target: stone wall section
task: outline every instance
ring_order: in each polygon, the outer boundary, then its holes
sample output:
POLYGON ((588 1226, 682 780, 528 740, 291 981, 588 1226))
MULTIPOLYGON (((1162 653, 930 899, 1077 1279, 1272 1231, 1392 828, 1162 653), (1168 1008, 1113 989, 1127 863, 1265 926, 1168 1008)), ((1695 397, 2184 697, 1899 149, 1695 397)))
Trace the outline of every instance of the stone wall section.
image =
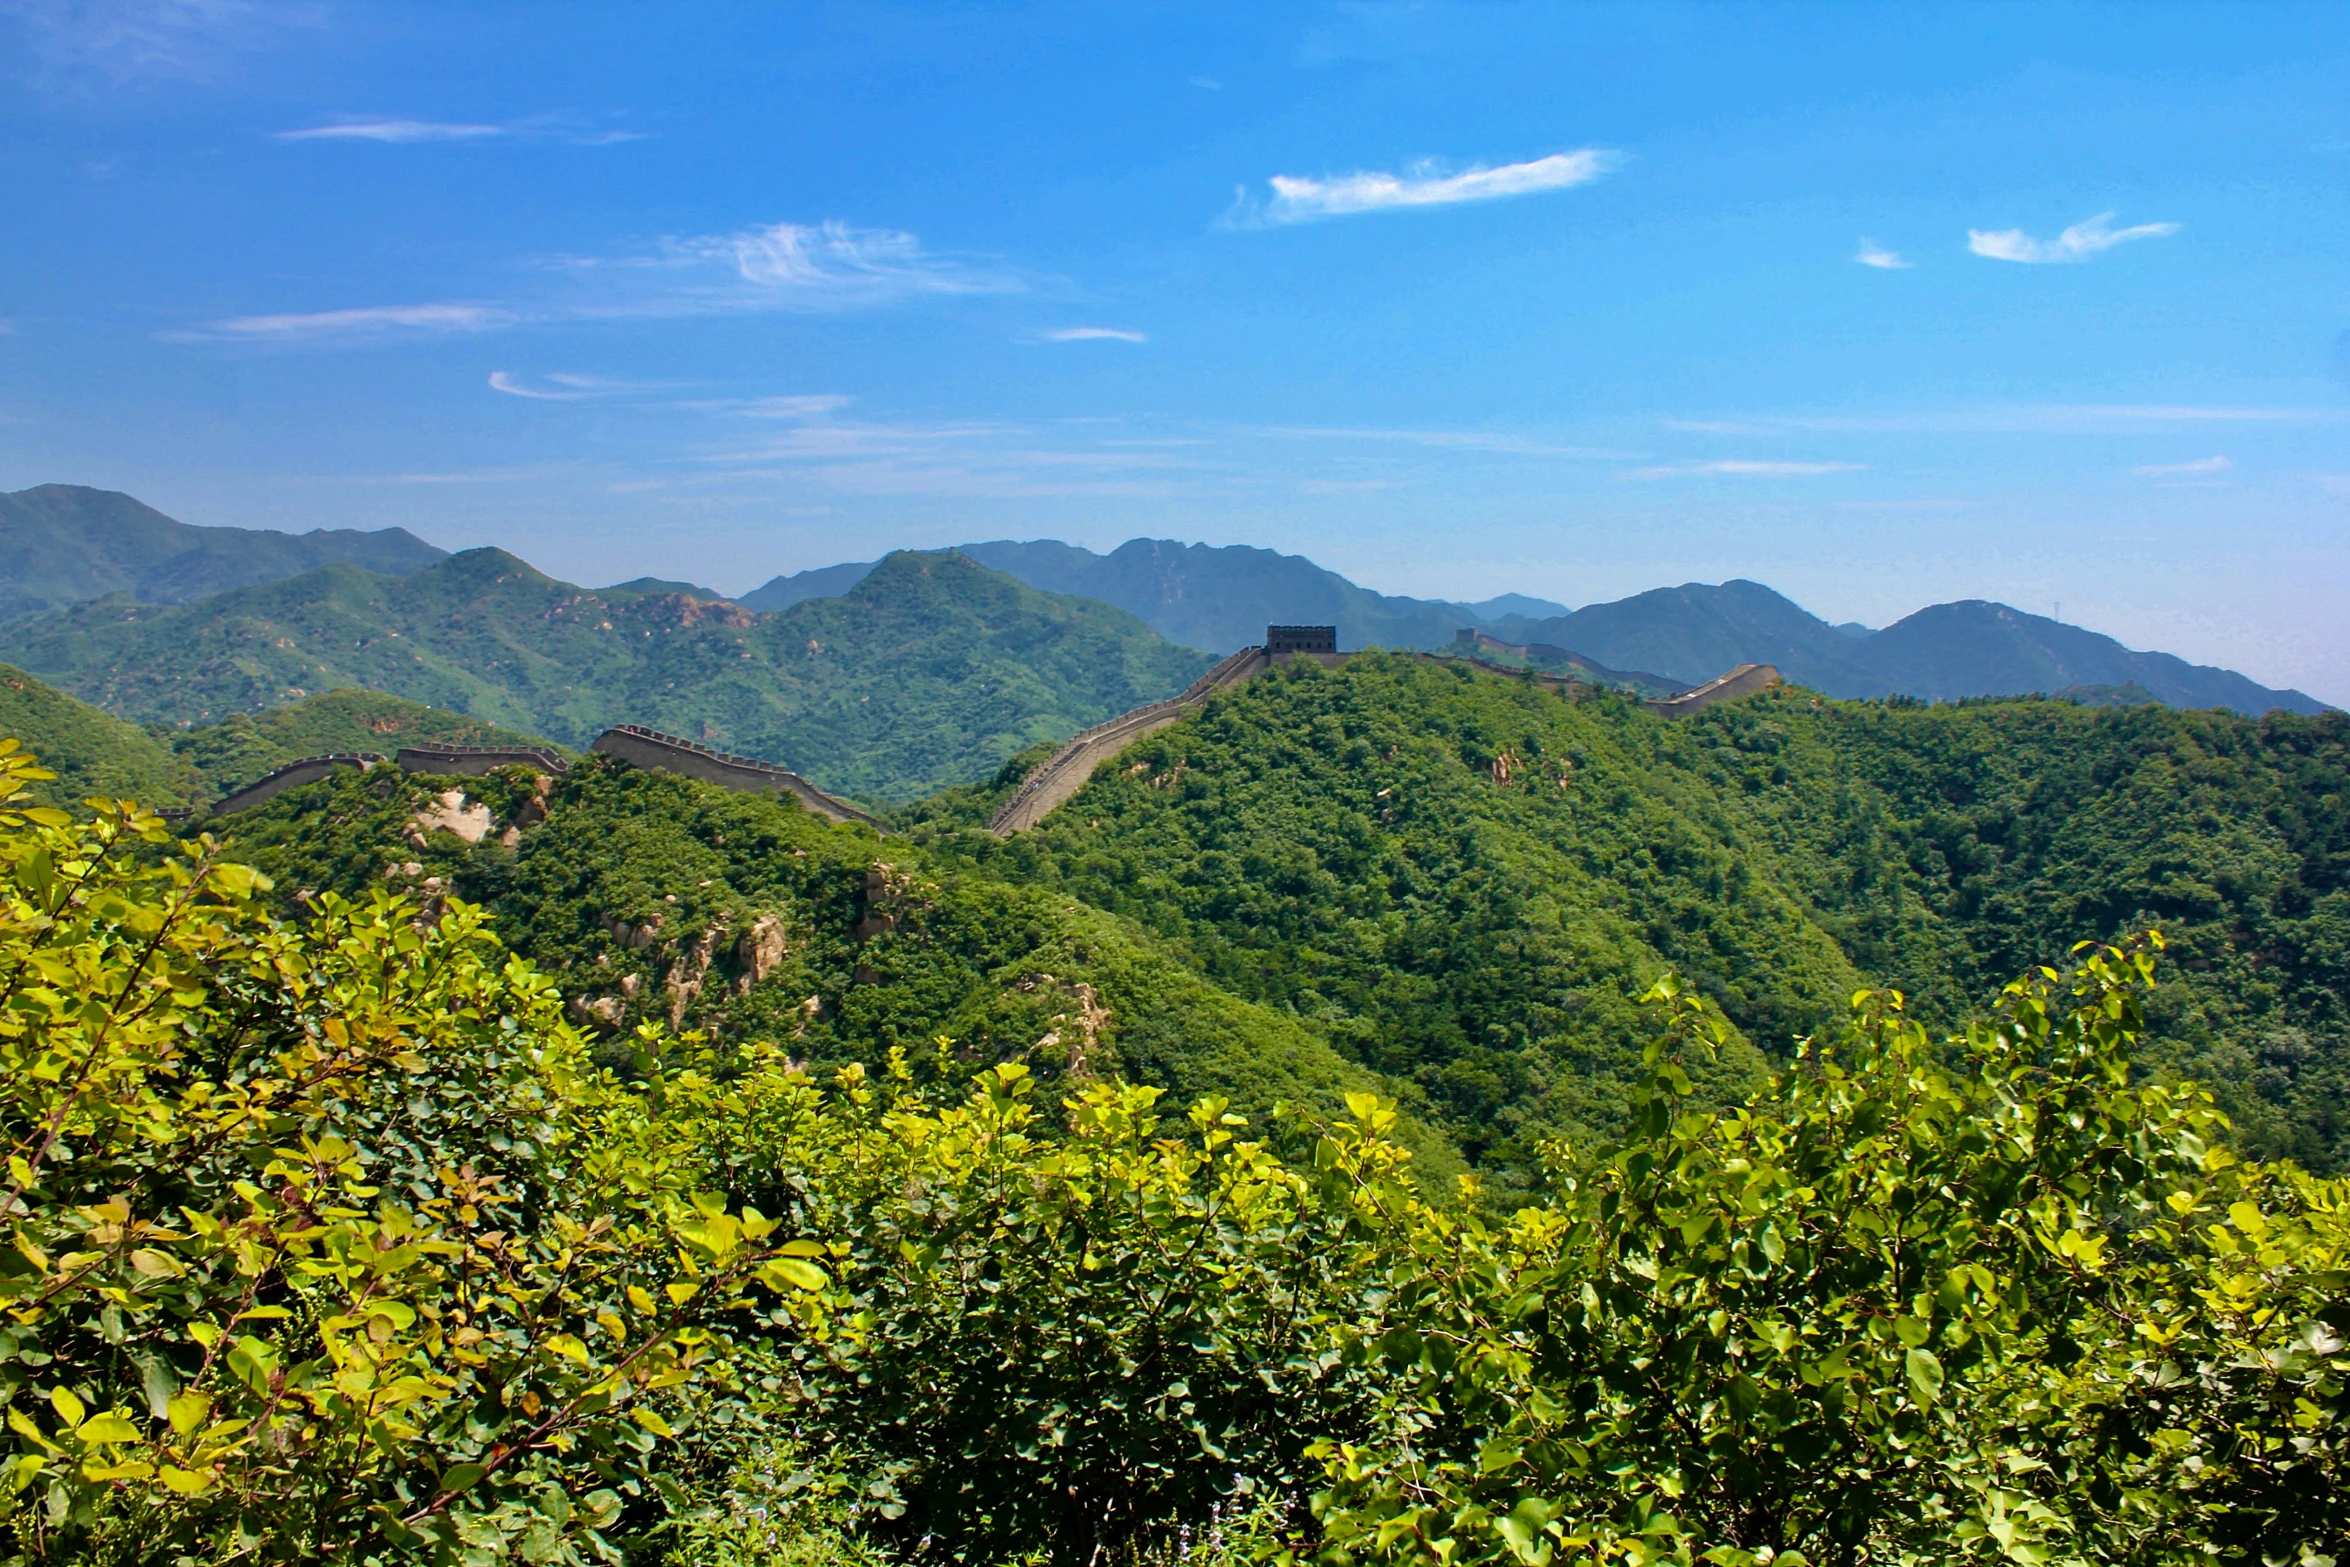
POLYGON ((1682 717, 1719 703, 1756 693, 1782 683, 1782 677, 1774 665, 1744 663, 1702 685, 1669 698, 1644 702, 1645 708, 1668 718, 1682 717))
POLYGON ((339 753, 296 760, 279 768, 254 783, 232 793, 210 806, 210 814, 229 814, 259 805, 288 789, 317 781, 340 769, 351 769, 363 772, 385 761, 385 757, 372 753, 339 753))
MULTIPOLYGON (((756 759, 729 755, 639 726, 625 725, 604 732, 590 749, 646 769, 666 771, 742 792, 791 795, 812 811, 837 824, 854 821, 884 831, 879 819, 816 788, 798 775, 756 759)), ((427 744, 400 749, 396 764, 405 773, 433 776, 485 776, 503 766, 525 766, 543 774, 561 775, 570 764, 556 752, 536 747, 468 747, 427 744)), ((315 781, 342 767, 363 770, 387 760, 371 752, 300 759, 211 805, 210 815, 228 815, 259 805, 287 789, 315 781)))
POLYGON ((521 766, 558 776, 568 771, 570 763, 554 750, 536 747, 462 746, 426 743, 399 749, 394 760, 404 773, 420 773, 437 776, 486 776, 503 766, 521 766))
MULTIPOLYGON (((1084 786, 1098 764, 1134 741, 1193 714, 1216 692, 1241 683, 1274 665, 1262 647, 1247 647, 1225 658, 1177 696, 1138 708, 1081 732, 1053 756, 1036 766, 987 826, 989 831, 1003 837, 1032 826, 1084 786)), ((1308 657, 1327 664, 1345 655, 1288 654, 1283 658, 1308 657)))
POLYGON ((621 725, 605 731, 589 749, 649 770, 665 771, 742 792, 791 795, 813 812, 837 824, 855 822, 886 831, 880 819, 822 791, 798 775, 757 759, 722 753, 687 740, 634 725, 621 725))

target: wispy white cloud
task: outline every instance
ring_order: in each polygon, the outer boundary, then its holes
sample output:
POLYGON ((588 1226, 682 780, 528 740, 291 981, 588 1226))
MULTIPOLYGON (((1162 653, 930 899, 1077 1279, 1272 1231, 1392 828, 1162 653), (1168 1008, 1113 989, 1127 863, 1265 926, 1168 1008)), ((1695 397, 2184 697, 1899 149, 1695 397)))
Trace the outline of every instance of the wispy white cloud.
MULTIPOLYGON (((238 316, 164 336, 180 341, 365 342, 400 333, 481 333, 533 322, 672 317, 775 310, 816 312, 877 307, 926 296, 1014 292, 1025 287, 1019 278, 927 252, 912 233, 829 223, 815 226, 781 223, 731 234, 668 239, 648 253, 558 258, 545 267, 568 272, 577 287, 564 296, 491 303, 451 302, 238 316)), ((520 380, 497 389, 530 396, 520 380)))
POLYGON ((399 144, 489 139, 510 135, 509 128, 500 124, 446 122, 396 118, 339 121, 327 124, 273 133, 274 139, 288 141, 316 141, 349 140, 399 144))
POLYGON ((13 336, 18 335, 19 329, 17 324, 13 319, 0 317, 0 336, 13 336))
POLYGON ((196 332, 170 335, 203 339, 290 342, 330 339, 372 338, 399 332, 438 333, 484 332, 512 325, 521 317, 503 308, 476 304, 434 303, 417 305, 365 307, 321 312, 247 315, 219 320, 196 332))
POLYGON ((1806 477, 1864 470, 1867 465, 1847 462, 1820 462, 1729 459, 1645 467, 1631 471, 1630 477, 1645 479, 1705 475, 1768 477, 1806 477))
POLYGON ((2117 230, 2109 227, 2115 212, 2107 211, 2067 228, 2053 241, 2040 240, 2019 229, 2000 231, 1969 230, 1969 248, 1974 254, 1991 259, 2034 264, 2082 262, 2097 253, 2131 241, 2169 236, 2180 232, 2181 225, 2174 222, 2147 223, 2117 230))
POLYGON ((2149 424, 2244 423, 2337 423, 2350 421, 2350 409, 2315 407, 2260 407, 2150 404, 2144 405, 2055 404, 2051 405, 1998 405, 1970 408, 1924 410, 1878 415, 1794 415, 1770 421, 1781 428, 1826 431, 1916 431, 2092 434, 2145 429, 2149 424))
POLYGON ((642 133, 624 130, 583 128, 575 119, 557 114, 502 122, 456 122, 397 117, 342 117, 325 124, 273 132, 273 139, 288 141, 363 141, 397 145, 506 139, 567 142, 578 145, 599 146, 643 139, 642 133))
POLYGON ((1770 433, 1767 425, 1746 422, 1666 418, 1660 421, 1665 427, 1680 431, 1722 434, 1757 435, 1770 433))
POLYGON ((2229 470, 2234 465, 2225 455, 2215 455, 2207 458, 2171 464, 2156 464, 2135 466, 2131 472, 2144 476, 2188 476, 2213 474, 2229 470))
POLYGON ((1221 91, 1223 84, 1218 80, 1204 76, 1193 76, 1186 79, 1189 86, 1209 91, 1221 91))
POLYGON ((727 234, 666 239, 650 254, 612 258, 574 258, 569 264, 585 280, 606 285, 612 293, 605 302, 581 307, 581 315, 665 315, 775 309, 817 311, 861 308, 925 296, 1019 292, 1025 284, 1008 274, 926 251, 916 236, 901 230, 858 227, 838 222, 810 225, 782 222, 727 234))
POLYGON ((1148 341, 1146 334, 1138 331, 1101 327, 1075 327, 1048 331, 1044 335, 1048 342, 1114 341, 1138 344, 1148 341))
POLYGON ((1914 264, 1905 259, 1896 251, 1879 246, 1874 240, 1864 236, 1860 241, 1859 248, 1852 259, 1862 265, 1881 270, 1899 270, 1911 268, 1914 264))
POLYGON ((1572 188, 1598 179, 1622 162, 1618 152, 1587 147, 1505 166, 1475 166, 1457 173, 1447 173, 1434 161, 1413 164, 1404 173, 1364 172, 1320 178, 1276 174, 1268 180, 1272 195, 1261 203, 1251 201, 1245 191, 1221 222, 1236 227, 1284 225, 1383 210, 1454 205, 1572 188))
POLYGON ((725 406, 727 411, 751 418, 800 420, 818 418, 850 404, 854 400, 845 394, 799 394, 772 396, 739 401, 725 406))
POLYGON ((637 381, 550 371, 537 378, 537 386, 521 375, 505 371, 495 371, 487 379, 492 389, 515 396, 537 400, 572 401, 673 389, 682 383, 655 381, 637 381))

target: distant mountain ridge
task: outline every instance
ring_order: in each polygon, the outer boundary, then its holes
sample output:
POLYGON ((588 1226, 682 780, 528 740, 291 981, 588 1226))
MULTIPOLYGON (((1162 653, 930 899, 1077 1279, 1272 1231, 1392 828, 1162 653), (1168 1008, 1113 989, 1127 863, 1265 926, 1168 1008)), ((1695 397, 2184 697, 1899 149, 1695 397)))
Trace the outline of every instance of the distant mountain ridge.
MULTIPOLYGON (((1301 556, 1245 545, 1216 546, 1137 538, 1104 555, 1056 540, 994 541, 956 546, 957 552, 1044 591, 1092 597, 1131 613, 1175 643, 1223 654, 1260 642, 1268 623, 1334 624, 1342 650, 1372 646, 1423 649, 1447 645, 1462 624, 1483 622, 1491 613, 1564 607, 1511 594, 1478 606, 1379 594, 1301 556)), ((815 597, 843 592, 871 567, 865 563, 846 563, 773 579, 737 600, 749 608, 772 611, 815 597)))
POLYGON ((1040 592, 955 554, 890 555, 848 593, 766 616, 723 600, 664 590, 588 589, 557 581, 500 549, 462 551, 420 572, 386 577, 343 563, 179 606, 140 605, 120 594, 0 626, 5 656, 76 696, 134 720, 195 724, 282 706, 319 692, 361 686, 578 747, 615 722, 636 722, 772 761, 833 790, 875 799, 904 798, 987 776, 1017 752, 1180 690, 1212 663, 1105 603, 1040 592))
POLYGON ((1517 642, 1557 644, 1616 667, 1658 670, 1692 684, 1741 661, 1773 663, 1786 678, 1832 696, 1866 699, 1896 694, 1934 701, 2133 685, 2167 705, 2180 708, 2224 707, 2256 715, 2277 707, 2312 715, 2329 706, 2301 691, 2267 688, 2232 670, 2191 664, 2168 653, 2133 651, 2111 637, 1988 601, 1970 600, 1930 606, 1874 633, 1831 625, 1758 582, 1735 580, 1720 585, 1684 584, 1538 621, 1512 617, 1496 623, 1492 634, 1517 642))
POLYGON ((188 526, 122 493, 74 485, 50 484, 0 494, 0 620, 122 593, 142 603, 175 604, 295 575, 333 562, 346 562, 382 574, 419 571, 448 553, 399 528, 371 531, 321 529, 298 535, 271 530, 188 526))

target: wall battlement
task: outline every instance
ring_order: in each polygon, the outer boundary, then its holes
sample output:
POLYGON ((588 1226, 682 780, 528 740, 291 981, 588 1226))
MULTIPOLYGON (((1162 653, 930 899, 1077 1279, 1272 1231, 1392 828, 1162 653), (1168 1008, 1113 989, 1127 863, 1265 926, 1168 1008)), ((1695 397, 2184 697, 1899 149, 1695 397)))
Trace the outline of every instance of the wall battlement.
POLYGON ((363 772, 387 760, 376 753, 336 753, 296 760, 277 769, 255 782, 224 797, 210 806, 210 815, 225 815, 252 808, 291 788, 316 781, 339 769, 350 769, 363 772))
POLYGON ((404 773, 421 773, 446 776, 485 776, 500 767, 520 765, 559 776, 569 770, 569 761, 552 750, 534 747, 462 746, 426 743, 399 749, 394 760, 404 773))
MULTIPOLYGON (((877 818, 820 790, 797 775, 754 758, 735 756, 639 726, 624 725, 605 731, 590 749, 649 770, 666 771, 744 792, 792 795, 810 810, 836 823, 855 821, 885 831, 877 818)), ((404 774, 483 777, 500 767, 518 765, 560 776, 571 765, 558 753, 537 747, 475 747, 423 744, 400 749, 395 763, 404 774)), ((304 757, 213 803, 209 815, 229 815, 257 806, 290 788, 317 781, 342 767, 364 771, 387 760, 371 752, 304 757)), ((199 813, 180 812, 173 819, 186 819, 199 813)))
POLYGON ((836 823, 857 822, 886 832, 879 818, 822 791, 798 775, 758 759, 724 753, 678 737, 634 725, 618 725, 602 733, 589 749, 649 770, 665 771, 743 792, 791 795, 812 811, 836 823))
POLYGON ((1668 718, 1678 718, 1722 702, 1755 693, 1783 683, 1776 666, 1746 662, 1702 685, 1669 698, 1647 701, 1643 706, 1668 718))

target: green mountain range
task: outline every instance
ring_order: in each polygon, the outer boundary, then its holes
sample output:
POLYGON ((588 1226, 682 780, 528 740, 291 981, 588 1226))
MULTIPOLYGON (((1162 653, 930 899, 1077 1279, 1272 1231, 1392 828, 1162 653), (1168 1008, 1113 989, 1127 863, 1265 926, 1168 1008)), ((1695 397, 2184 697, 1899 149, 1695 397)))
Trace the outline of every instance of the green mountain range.
MULTIPOLYGON (((1933 605, 1880 632, 1855 624, 1831 625, 1760 583, 1686 584, 1576 610, 1515 594, 1470 605, 1376 594, 1304 558, 1256 548, 1135 539, 1104 555, 1052 540, 959 545, 961 553, 1045 590, 1091 596, 1125 609, 1174 641, 1223 652, 1259 641, 1266 623, 1335 624, 1341 648, 1433 649, 1450 645, 1462 628, 1482 630, 1503 643, 1550 645, 1571 656, 1542 662, 1547 668, 1582 661, 1635 674, 1634 682, 1687 689, 1744 662, 1775 664, 1789 679, 1839 697, 1902 695, 1929 700, 2058 692, 2073 687, 2136 685, 2172 707, 2319 713, 2328 705, 2297 690, 2270 689, 2231 671, 2129 649, 2112 638, 1982 600, 1933 605)), ((748 608, 778 609, 811 597, 844 592, 872 567, 849 562, 777 578, 741 599, 748 608)))
MULTIPOLYGON (((1791 679, 1838 697, 1904 695, 1929 700, 2134 687, 2171 706, 2319 712, 2327 705, 2299 691, 2267 688, 2235 672, 2128 648, 2111 638, 1993 603, 1968 601, 1931 606, 1879 632, 1856 624, 1830 625, 1759 583, 1689 584, 1577 609, 1515 593, 1473 604, 1376 594, 1305 558, 1263 549, 1135 538, 1105 555, 1053 540, 973 542, 957 552, 1044 592, 1093 598, 1125 611, 1176 644, 1220 653, 1260 641, 1267 623, 1335 624, 1341 647, 1440 648, 1469 626, 1507 643, 1548 645, 1605 668, 1653 674, 1665 686, 1691 687, 1741 662, 1772 663, 1791 679)), ((180 525, 123 494, 51 484, 0 497, 0 619, 120 593, 147 604, 176 603, 285 578, 340 560, 381 575, 414 572, 446 557, 402 530, 287 533, 180 525)), ((776 578, 738 600, 760 614, 849 593, 876 565, 857 561, 776 578)), ((616 600, 672 595, 710 603, 722 595, 690 583, 644 577, 596 592, 616 600)), ((686 713, 685 724, 728 722, 714 715, 686 713)), ((519 713, 482 714, 517 723, 519 713)))
MULTIPOLYGON (((1134 539, 1105 555, 1057 541, 993 541, 957 546, 958 552, 1042 590, 1092 597, 1124 609, 1178 643, 1221 653, 1259 643, 1268 623, 1335 624, 1342 649, 1375 646, 1424 650, 1450 641, 1457 628, 1507 614, 1564 614, 1566 607, 1515 593, 1474 605, 1378 594, 1300 556, 1249 546, 1186 545, 1172 540, 1134 539)), ((776 611, 806 598, 843 593, 873 567, 862 562, 819 568, 772 580, 740 598, 747 608, 776 611)))
MULTIPOLYGON (((2217 1083, 2246 1148, 2350 1169, 2350 717, 2228 714, 2034 700, 1943 706, 1828 701, 1784 690, 1670 722, 1613 693, 1569 701, 1507 676, 1370 654, 1332 672, 1305 664, 1219 694, 1200 715, 1136 743, 1039 828, 1002 841, 977 829, 1022 768, 900 811, 899 838, 825 827, 780 805, 589 761, 559 786, 551 819, 508 847, 435 834, 428 854, 406 847, 414 804, 440 785, 379 774, 300 789, 231 823, 236 843, 289 885, 365 887, 404 862, 498 909, 503 931, 615 1026, 671 1014, 720 1038, 789 1037, 797 1054, 868 1061, 947 1036, 964 1067, 1005 1058, 1064 1069, 1073 1037, 1093 1061, 1191 1093, 1207 1084, 1259 1112, 1283 1095, 1369 1080, 1401 1094, 1433 1147, 1457 1149, 1503 1187, 1526 1178, 1547 1138, 1587 1145, 1616 1126, 1643 1032, 1636 996, 1668 968, 1690 978, 1736 1029, 1701 1086, 1728 1100, 1864 984, 1897 984, 1929 1023, 1958 1022, 2007 974, 2062 957, 2072 942, 2158 923, 2170 938, 2152 1067, 2217 1083), (792 977, 769 988, 750 945, 760 915, 771 914, 792 977)), ((480 783, 503 823, 520 804, 480 783)))
POLYGON ((848 593, 769 616, 665 587, 588 590, 554 580, 500 550, 477 549, 399 577, 340 564, 179 606, 147 606, 116 596, 0 626, 0 652, 85 700, 139 721, 202 724, 357 685, 578 747, 615 722, 635 722, 776 762, 844 794, 900 799, 988 775, 1012 754, 1182 688, 1211 663, 1106 604, 1039 592, 954 554, 893 554, 848 593))
POLYGON ((333 562, 347 562, 382 574, 422 570, 447 553, 398 528, 376 531, 316 530, 303 534, 182 524, 122 493, 71 485, 51 484, 0 495, 0 620, 119 593, 143 603, 176 604, 243 586, 282 579, 333 562))
POLYGON ((2350 720, 2019 701, 1950 706, 1833 702, 1786 690, 1666 722, 1615 696, 1568 703, 1504 678, 1363 658, 1334 673, 1306 667, 1237 688, 1196 719, 1139 742, 1036 830, 1008 842, 954 837, 974 867, 1056 888, 1139 922, 1232 992, 1311 1018, 1356 1060, 1424 1087, 1435 1119, 1481 1157, 1525 1158, 1540 1137, 1587 1128, 1614 1099, 1612 1042, 1635 1036, 1627 998, 1667 965, 1695 979, 1755 1045, 1770 1053, 1835 1010, 1858 982, 1899 984, 1927 1018, 1953 1022, 2006 975, 2062 958, 2071 943, 2158 922, 2174 940, 2158 1011, 2168 1053, 2155 1064, 2218 1081, 2248 1142, 2338 1169, 2350 1159, 2350 720))

